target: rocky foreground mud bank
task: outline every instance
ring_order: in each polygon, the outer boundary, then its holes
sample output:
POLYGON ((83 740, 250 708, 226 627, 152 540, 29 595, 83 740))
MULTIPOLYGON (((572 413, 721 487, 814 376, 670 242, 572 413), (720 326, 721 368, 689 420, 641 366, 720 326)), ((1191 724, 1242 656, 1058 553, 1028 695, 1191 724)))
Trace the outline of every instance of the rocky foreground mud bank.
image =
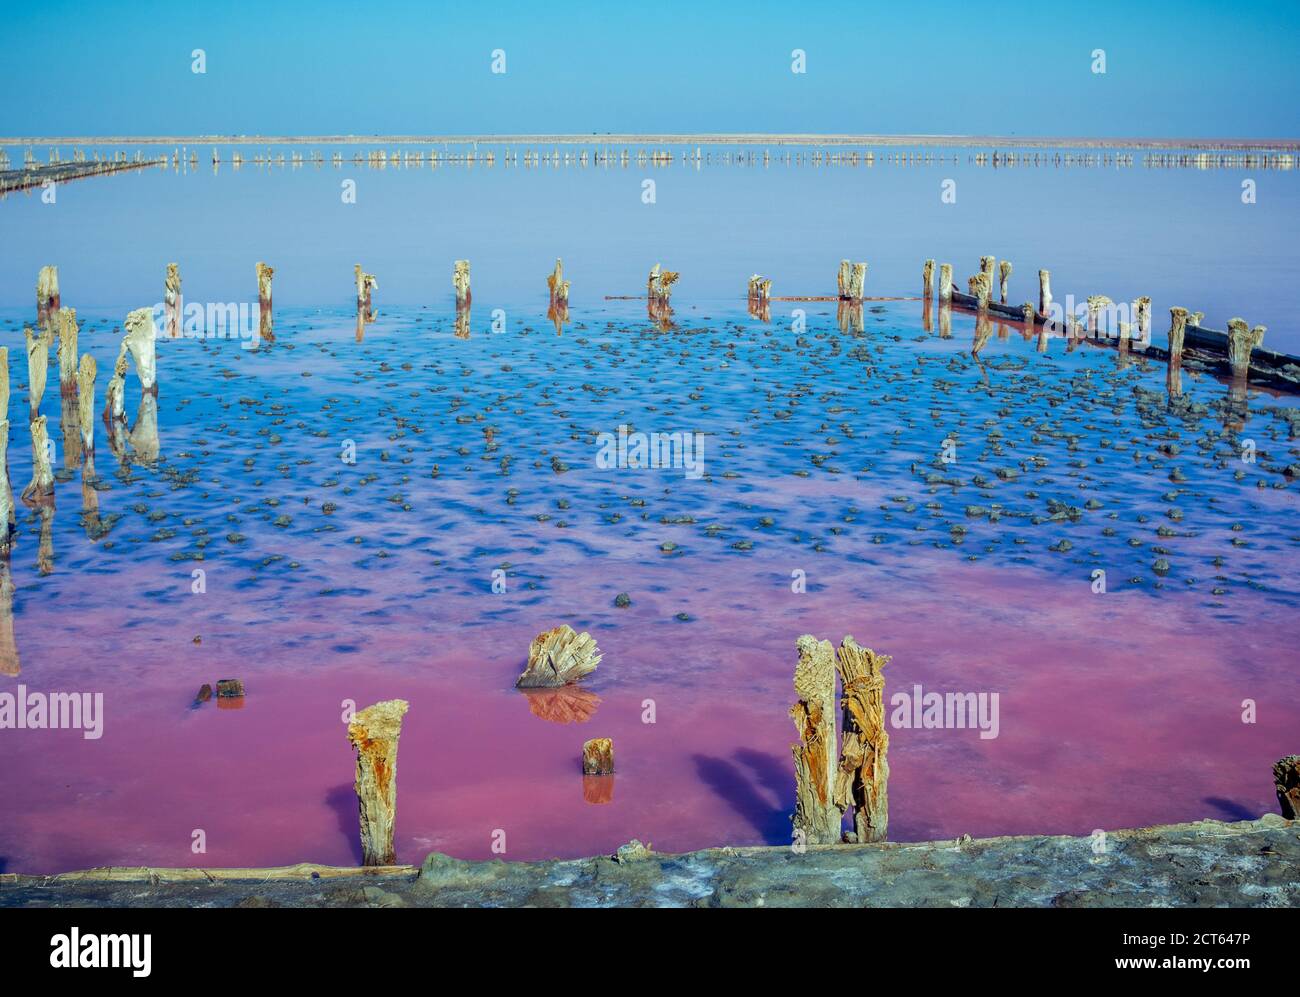
POLYGON ((784 847, 722 848, 662 856, 633 841, 613 856, 545 862, 461 861, 433 852, 420 867, 402 866, 367 870, 305 865, 275 869, 214 870, 102 869, 52 876, 0 875, 0 906, 286 907, 613 906, 972 906, 1294 906, 1300 903, 1300 823, 1271 815, 1234 824, 1211 820, 1101 833, 1088 837, 1032 836, 929 842, 809 847, 802 855, 784 847))

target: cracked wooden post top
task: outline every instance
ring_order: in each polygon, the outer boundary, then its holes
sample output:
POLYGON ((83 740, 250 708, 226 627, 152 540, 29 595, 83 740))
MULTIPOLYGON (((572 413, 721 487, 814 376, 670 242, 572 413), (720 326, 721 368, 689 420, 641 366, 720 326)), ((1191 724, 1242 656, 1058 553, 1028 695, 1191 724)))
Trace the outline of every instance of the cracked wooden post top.
POLYGON ((790 712, 801 742, 791 747, 796 776, 796 805, 792 820, 795 833, 806 844, 831 844, 839 841, 841 812, 835 805, 834 792, 836 737, 834 712, 835 670, 834 648, 829 641, 819 641, 811 635, 801 635, 796 642, 798 658, 794 674, 794 685, 798 699, 790 712))
POLYGON ((599 776, 610 775, 614 773, 614 752, 612 738, 596 738, 588 740, 583 744, 582 755, 583 774, 587 776, 599 776))
POLYGON ((1227 338, 1229 362, 1235 376, 1245 375, 1249 369, 1251 355, 1254 349, 1262 344, 1267 328, 1259 324, 1251 329, 1242 318, 1233 318, 1228 321, 1227 338))
POLYGON ((515 683, 518 688, 558 687, 579 681, 596 668, 602 658, 595 640, 588 632, 578 634, 566 623, 540 634, 530 643, 527 665, 515 683))
POLYGON ((842 685, 843 724, 840 756, 835 779, 835 803, 841 812, 853 809, 856 839, 859 843, 883 841, 887 838, 888 816, 887 786, 889 774, 887 755, 889 740, 884 711, 884 668, 891 658, 858 645, 852 636, 846 636, 840 645, 836 662, 842 685))
POLYGON ((395 865, 394 832, 396 801, 396 768, 398 744, 403 717, 409 708, 408 701, 396 699, 374 704, 356 713, 348 727, 348 738, 357 753, 355 789, 358 798, 363 864, 367 866, 395 865))

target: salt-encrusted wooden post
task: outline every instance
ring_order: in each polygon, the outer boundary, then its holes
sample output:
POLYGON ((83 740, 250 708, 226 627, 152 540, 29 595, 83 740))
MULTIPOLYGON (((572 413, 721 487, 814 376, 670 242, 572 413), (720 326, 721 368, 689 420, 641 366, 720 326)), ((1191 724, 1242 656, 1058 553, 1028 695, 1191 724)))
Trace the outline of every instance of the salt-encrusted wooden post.
POLYGON ((1006 305, 1008 300, 1008 285, 1009 279, 1013 271, 1013 266, 1009 261, 1003 260, 999 265, 1000 303, 1006 305))
POLYGON ((83 453, 87 462, 93 467, 94 447, 94 405, 95 383, 97 372, 97 363, 92 355, 85 354, 81 356, 77 377, 77 400, 83 453))
POLYGON ((173 262, 167 264, 164 293, 165 333, 168 337, 173 338, 179 337, 181 333, 181 280, 178 264, 173 262))
POLYGON ((348 737, 357 753, 355 788, 358 799, 363 866, 395 865, 394 830, 396 803, 396 763, 402 720, 409 707, 408 701, 396 699, 377 703, 356 713, 348 727, 348 737))
POLYGON ((1189 315, 1188 310, 1181 307, 1170 308, 1171 322, 1168 338, 1167 394, 1172 399, 1181 395, 1182 391, 1181 380, 1181 362, 1184 346, 1185 330, 1189 315))
POLYGON ((932 297, 935 259, 927 259, 923 266, 923 298, 928 299, 932 297))
POLYGON ((672 285, 679 279, 680 274, 677 272, 662 270, 660 264, 656 263, 649 273, 647 284, 647 297, 653 303, 666 306, 670 303, 672 285))
POLYGON ((587 776, 601 776, 614 774, 614 752, 612 738, 596 738, 584 742, 582 753, 582 764, 583 774, 587 776))
POLYGON ((577 682, 596 669, 601 660, 601 654, 594 638, 587 632, 577 633, 566 623, 539 634, 530 642, 526 667, 517 680, 516 688, 557 688, 577 682))
POLYGON ((939 295, 939 301, 945 304, 951 301, 952 288, 953 284, 952 277, 952 268, 951 264, 945 263, 940 266, 939 295))
POLYGON ((47 380, 50 341, 52 337, 52 328, 48 322, 38 334, 33 334, 30 328, 24 328, 26 343, 28 366, 29 404, 29 418, 34 421, 38 415, 47 380))
MULTIPOLYGON (((1087 334, 1096 339, 1100 331, 1098 319, 1101 311, 1113 305, 1112 299, 1104 295, 1092 295, 1087 297, 1087 334)), ((1106 332, 1108 337, 1111 332, 1108 321, 1106 332)))
POLYGON ((1300 819, 1300 755, 1291 755, 1278 760, 1273 767, 1274 782, 1282 816, 1290 821, 1300 819))
POLYGON ((75 309, 61 307, 53 316, 58 336, 57 356, 59 368, 60 392, 65 397, 75 394, 78 357, 78 329, 75 309))
POLYGON ((1267 327, 1257 325, 1252 330, 1242 318, 1233 318, 1228 321, 1227 339, 1228 343, 1228 357, 1234 378, 1248 375, 1251 354, 1254 348, 1262 344, 1267 327))
POLYGON ((987 309, 990 297, 991 287, 989 275, 982 271, 968 279, 968 293, 977 299, 978 309, 982 311, 987 309))
POLYGON ((838 296, 841 300, 860 301, 864 296, 868 264, 864 262, 852 263, 848 260, 842 260, 837 278, 838 296))
POLYGON ((772 284, 771 279, 755 274, 749 279, 747 296, 749 301, 760 306, 766 305, 770 300, 770 295, 772 284))
POLYGON ((470 304, 472 296, 471 291, 470 264, 469 260, 458 260, 454 262, 453 281, 457 308, 462 308, 470 304))
POLYGON ((1134 301, 1132 311, 1140 342, 1144 344, 1150 344, 1151 298, 1147 296, 1141 296, 1134 301))
POLYGON ((836 737, 834 711, 835 677, 835 651, 830 641, 818 641, 812 635, 802 635, 796 642, 799 658, 794 675, 794 685, 798 699, 790 713, 800 737, 800 743, 791 747, 796 776, 796 805, 792 820, 795 832, 804 844, 832 844, 840 841, 841 812, 835 804, 834 785, 836 769, 836 737))
POLYGON ((259 314, 259 337, 274 342, 272 285, 274 269, 259 260, 256 264, 256 271, 258 290, 259 314))
POLYGON ((883 691, 885 683, 883 668, 892 658, 859 646, 852 636, 846 636, 839 647, 837 665, 842 685, 843 722, 840 757, 836 775, 834 797, 838 809, 843 812, 853 809, 856 834, 858 843, 885 841, 887 836, 888 816, 887 784, 889 773, 887 754, 889 739, 885 721, 883 691))
POLYGON ((1050 315, 1050 310, 1052 302, 1052 297, 1050 283, 1050 271, 1045 269, 1039 269, 1040 291, 1038 311, 1046 320, 1050 315))
POLYGON ((38 504, 52 497, 54 493, 54 479, 51 465, 45 416, 38 416, 30 422, 30 432, 32 444, 32 456, 33 476, 31 481, 22 493, 22 499, 30 504, 38 504))
POLYGON ((13 607, 15 588, 10 568, 9 552, 7 547, 0 554, 0 674, 16 678, 21 672, 20 657, 14 631, 13 607))
POLYGON ((130 353, 140 380, 142 393, 157 395, 158 391, 156 379, 156 338, 157 332, 153 317, 152 309, 146 307, 131 311, 126 317, 124 323, 126 331, 123 341, 130 353))
POLYGON ((1027 332, 1033 332, 1035 325, 1035 318, 1034 307, 1030 301, 1022 304, 1021 308, 1022 314, 1022 321, 1027 332))
POLYGON ((36 289, 37 303, 37 321, 38 327, 43 327, 53 313, 58 311, 61 306, 60 294, 58 282, 57 267, 53 266, 42 266, 39 272, 36 289))
POLYGON ((567 305, 569 298, 570 281, 563 278, 563 268, 561 259, 557 258, 553 272, 547 278, 550 306, 555 307, 561 305, 567 305))
POLYGON ((372 302, 372 290, 377 287, 377 280, 374 275, 363 272, 360 264, 354 264, 354 271, 356 286, 358 312, 369 322, 373 313, 372 302))

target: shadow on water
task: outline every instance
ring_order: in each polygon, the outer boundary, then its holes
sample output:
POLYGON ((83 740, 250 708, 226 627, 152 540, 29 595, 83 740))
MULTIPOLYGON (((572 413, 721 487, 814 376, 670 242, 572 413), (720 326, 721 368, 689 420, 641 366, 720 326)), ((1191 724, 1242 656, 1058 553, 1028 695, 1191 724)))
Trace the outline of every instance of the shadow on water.
POLYGON ((789 807, 772 803, 782 798, 782 793, 774 787, 778 784, 779 762, 775 757, 752 751, 739 751, 735 756, 750 772, 726 759, 697 754, 691 757, 701 780, 737 811, 761 837, 765 844, 783 844, 790 840, 789 807))
POLYGON ((1203 802, 1216 810, 1222 815, 1221 819, 1232 821, 1254 820, 1261 816, 1257 810, 1250 808, 1243 804, 1225 798, 1212 796, 1203 798, 1203 802))
POLYGON ((347 841, 350 854, 357 865, 362 864, 364 858, 360 843, 359 811, 357 797, 354 787, 350 782, 335 787, 326 792, 325 804, 334 811, 340 832, 347 841))

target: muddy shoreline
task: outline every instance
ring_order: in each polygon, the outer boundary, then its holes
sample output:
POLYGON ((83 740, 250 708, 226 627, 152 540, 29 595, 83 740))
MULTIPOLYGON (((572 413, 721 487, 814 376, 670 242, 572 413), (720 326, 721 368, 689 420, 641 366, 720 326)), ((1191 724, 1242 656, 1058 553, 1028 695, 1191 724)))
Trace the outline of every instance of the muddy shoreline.
POLYGON ((866 845, 816 846, 798 854, 788 847, 717 848, 672 855, 624 845, 615 856, 542 862, 464 861, 433 852, 422 865, 368 869, 303 865, 273 869, 99 869, 53 876, 0 875, 0 907, 787 907, 1211 907, 1289 907, 1300 904, 1300 823, 1269 814, 1256 820, 1231 823, 1209 820, 1093 834, 1087 837, 1025 836, 866 845))

